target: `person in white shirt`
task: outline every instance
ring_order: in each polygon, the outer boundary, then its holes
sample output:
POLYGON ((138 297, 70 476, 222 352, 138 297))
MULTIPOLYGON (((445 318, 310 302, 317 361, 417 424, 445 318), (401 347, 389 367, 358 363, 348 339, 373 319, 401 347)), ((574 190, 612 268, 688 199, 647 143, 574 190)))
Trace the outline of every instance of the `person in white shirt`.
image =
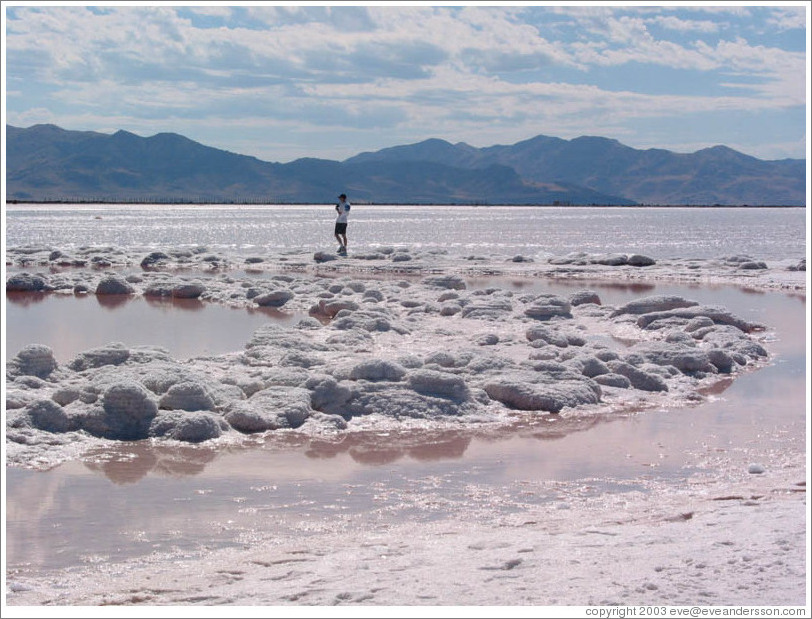
POLYGON ((337 251, 343 254, 347 253, 347 238, 346 233, 348 220, 348 216, 351 206, 347 200, 347 195, 342 193, 339 197, 339 202, 335 207, 337 213, 337 217, 335 225, 335 237, 339 241, 340 246, 337 251))

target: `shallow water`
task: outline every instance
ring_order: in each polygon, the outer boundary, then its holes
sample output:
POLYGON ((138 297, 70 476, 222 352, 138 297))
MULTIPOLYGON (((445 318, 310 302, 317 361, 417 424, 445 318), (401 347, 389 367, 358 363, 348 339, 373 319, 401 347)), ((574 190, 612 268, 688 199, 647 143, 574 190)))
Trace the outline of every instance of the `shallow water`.
MULTIPOLYGON (((349 433, 340 439, 318 441, 291 434, 217 451, 205 446, 161 447, 144 442, 119 446, 115 452, 100 452, 89 463, 71 462, 46 472, 7 468, 7 563, 10 571, 38 572, 100 561, 116 562, 157 553, 184 554, 205 548, 246 544, 262 536, 294 532, 304 538, 311 531, 324 530, 334 518, 363 523, 383 517, 429 519, 458 510, 491 516, 523 504, 561 505, 566 500, 608 492, 646 491, 647 484, 661 480, 677 484, 706 467, 713 467, 715 455, 723 452, 747 468, 755 445, 805 436, 805 297, 780 293, 762 293, 726 286, 710 287, 582 282, 572 284, 597 290, 605 304, 617 304, 642 294, 673 294, 724 306, 744 318, 769 325, 775 336, 769 347, 775 357, 770 366, 720 384, 710 401, 700 406, 585 418, 541 419, 519 422, 514 429, 496 434, 472 429, 429 432, 419 429, 385 433, 349 433)), ((179 342, 196 340, 184 331, 208 310, 185 311, 130 302, 111 311, 92 299, 56 299, 90 311, 87 320, 100 328, 104 311, 119 316, 130 307, 136 310, 133 333, 143 340, 126 343, 160 344, 164 336, 139 327, 157 322, 155 312, 166 312, 170 321, 178 316, 179 342)), ((571 293, 566 283, 515 281, 501 285, 571 293)), ((244 340, 221 317, 218 323, 231 344, 244 340)), ((471 286, 497 285, 497 280, 471 280, 471 286)), ((224 310, 240 318, 248 315, 244 311, 224 310)), ((90 346, 77 342, 78 351, 90 346)))
MULTIPOLYGON (((535 256, 564 255, 571 252, 604 253, 641 253, 657 258, 707 258, 745 254, 761 260, 800 259, 805 255, 806 208, 540 207, 381 206, 355 205, 350 219, 349 236, 351 250, 368 250, 380 246, 409 246, 413 249, 515 254, 535 256)), ((147 250, 178 246, 200 246, 247 255, 264 252, 334 250, 333 225, 335 214, 332 206, 259 205, 255 206, 191 205, 11 205, 6 207, 7 246, 44 245, 70 251, 83 246, 113 245, 147 250)))
POLYGON ((58 363, 65 363, 81 352, 113 342, 121 342, 127 346, 148 345, 164 347, 174 357, 180 359, 204 355, 215 355, 242 349, 254 331, 269 321, 282 325, 295 324, 304 314, 259 307, 235 309, 191 299, 172 299, 114 295, 60 295, 37 293, 7 293, 6 300, 7 338, 5 343, 7 358, 12 358, 27 344, 38 343, 50 346, 58 363))

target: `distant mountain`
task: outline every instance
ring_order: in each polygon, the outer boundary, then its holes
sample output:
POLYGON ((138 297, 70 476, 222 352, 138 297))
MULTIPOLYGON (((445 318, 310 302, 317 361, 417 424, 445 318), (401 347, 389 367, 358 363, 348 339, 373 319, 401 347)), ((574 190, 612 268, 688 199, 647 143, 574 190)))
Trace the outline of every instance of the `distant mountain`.
POLYGON ((93 132, 68 131, 52 125, 36 125, 27 129, 7 126, 6 165, 7 201, 94 201, 326 203, 342 190, 357 202, 429 204, 586 204, 631 205, 639 203, 666 204, 804 204, 805 195, 805 161, 764 162, 720 146, 684 156, 663 150, 639 151, 603 138, 580 138, 570 141, 542 136, 511 146, 496 146, 479 149, 462 143, 452 144, 438 139, 361 154, 341 162, 306 158, 282 165, 202 145, 179 135, 166 133, 144 138, 122 130, 112 135, 93 132))
POLYGON ((495 146, 478 149, 463 143, 455 144, 433 139, 412 145, 394 147, 371 153, 363 153, 351 158, 346 162, 373 162, 444 161, 456 166, 476 169, 495 164, 511 167, 525 180, 538 182, 561 182, 624 198, 641 204, 726 205, 805 205, 806 185, 806 161, 795 159, 764 161, 743 154, 724 146, 704 149, 691 154, 681 154, 661 149, 636 150, 612 139, 583 136, 570 141, 543 135, 509 146, 495 146))

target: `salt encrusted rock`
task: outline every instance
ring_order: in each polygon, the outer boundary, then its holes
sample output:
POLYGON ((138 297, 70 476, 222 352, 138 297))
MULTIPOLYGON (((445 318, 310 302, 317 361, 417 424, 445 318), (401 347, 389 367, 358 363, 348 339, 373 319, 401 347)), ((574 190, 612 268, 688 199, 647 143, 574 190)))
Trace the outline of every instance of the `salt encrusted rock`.
POLYGON ((592 304, 601 305, 601 301, 597 292, 590 290, 582 290, 574 293, 569 296, 569 302, 573 307, 585 304, 592 304))
POLYGON ((333 261, 337 259, 336 255, 331 253, 320 251, 314 252, 313 261, 320 263, 326 262, 333 261))
POLYGON ((792 271, 801 271, 806 272, 806 260, 807 259, 803 258, 796 264, 791 265, 787 267, 787 270, 792 271))
POLYGON ((606 255, 600 255, 592 257, 591 262, 595 264, 599 264, 609 266, 621 266, 628 263, 628 257, 624 254, 608 254, 606 255))
POLYGON ((736 357, 737 354, 753 360, 769 356, 767 350, 759 343, 743 335, 739 328, 734 326, 715 327, 714 330, 704 335, 702 339, 703 343, 714 347, 720 349, 729 354, 741 365, 746 365, 746 360, 742 363, 736 357))
POLYGON ((748 466, 748 473, 753 474, 762 474, 766 472, 766 469, 764 465, 757 463, 753 463, 748 466))
POLYGON ((150 392, 140 384, 133 382, 121 382, 110 385, 104 393, 102 400, 103 419, 96 419, 103 425, 91 425, 85 420, 83 427, 92 433, 97 433, 106 438, 122 440, 139 440, 147 437, 150 424, 158 412, 158 407, 150 392))
POLYGON ((599 384, 604 386, 628 389, 632 387, 631 381, 625 376, 613 373, 606 374, 601 374, 593 378, 599 384))
POLYGON ((343 414, 344 406, 358 391, 357 387, 351 383, 339 382, 331 376, 323 375, 312 375, 303 385, 310 391, 311 405, 314 410, 330 414, 343 414))
POLYGON ((308 418, 302 428, 303 431, 307 431, 313 433, 318 433, 323 430, 334 431, 347 429, 348 425, 347 421, 339 415, 329 414, 318 411, 314 411, 308 418))
POLYGON ((351 369, 349 377, 353 380, 384 381, 400 381, 407 373, 406 369, 398 363, 380 359, 373 359, 359 362, 351 369))
POLYGON ((313 306, 310 310, 311 314, 318 314, 333 318, 340 312, 343 310, 352 311, 358 310, 360 306, 355 302, 348 299, 342 299, 344 300, 330 301, 320 300, 317 305, 313 306))
POLYGON ((272 386, 255 394, 249 399, 231 404, 225 416, 226 421, 235 429, 244 433, 254 433, 283 428, 298 428, 303 424, 312 412, 311 405, 311 396, 308 390, 300 387, 272 386))
POLYGON ((58 404, 63 407, 75 401, 80 399, 82 393, 79 389, 71 387, 65 387, 55 390, 51 396, 51 399, 58 404))
POLYGON ((556 347, 549 345, 542 340, 537 340, 532 343, 537 349, 530 353, 528 358, 532 361, 543 360, 557 360, 559 355, 559 351, 556 347))
POLYGON ((159 400, 159 408, 164 409, 174 409, 186 411, 191 411, 212 410, 215 406, 215 400, 206 386, 196 382, 182 382, 171 386, 159 400))
POLYGON ((44 389, 48 384, 45 380, 34 376, 19 376, 14 379, 14 385, 34 390, 44 389))
POLYGON ((710 327, 714 327, 715 323, 709 317, 705 316, 699 316, 690 319, 684 326, 684 331, 689 333, 693 333, 700 329, 710 327))
POLYGON ((568 365, 575 367, 579 370, 581 374, 590 378, 594 378, 598 376, 610 373, 608 366, 601 360, 593 356, 579 356, 567 361, 568 365))
POLYGON ((456 375, 428 369, 419 369, 409 374, 407 380, 411 388, 418 393, 459 401, 470 399, 470 390, 462 377, 456 375))
POLYGON ((281 350, 298 350, 306 352, 325 350, 325 347, 314 343, 308 332, 299 330, 294 331, 272 323, 268 323, 255 331, 245 347, 248 354, 255 349, 274 349, 274 354, 279 355, 281 350))
POLYGON ((454 302, 450 303, 443 303, 440 307, 439 313, 443 316, 452 316, 457 314, 462 311, 462 307, 459 303, 454 302))
POLYGON ((760 325, 746 321, 732 314, 724 308, 719 306, 704 306, 697 305, 665 311, 654 311, 638 316, 637 325, 644 329, 656 321, 672 318, 682 318, 690 320, 700 316, 710 318, 716 325, 727 325, 734 326, 746 334, 761 328, 760 325))
POLYGON ((220 419, 209 413, 193 413, 177 411, 160 412, 152 421, 148 430, 149 437, 162 437, 190 443, 197 443, 216 438, 222 435, 223 430, 220 419))
POLYGON ((101 279, 97 285, 95 292, 98 295, 127 295, 134 294, 135 288, 128 283, 124 278, 114 275, 110 275, 101 279))
POLYGON ((43 379, 49 377, 56 368, 57 370, 58 364, 54 357, 53 351, 50 347, 40 344, 32 344, 24 347, 18 353, 11 361, 9 365, 9 369, 12 375, 26 375, 35 376, 43 379))
POLYGON ((738 265, 738 268, 744 270, 764 270, 768 268, 766 263, 762 261, 746 261, 748 262, 743 262, 738 265))
POLYGON ((531 342, 543 342, 546 344, 553 345, 561 348, 565 348, 569 346, 569 342, 566 335, 562 333, 557 329, 551 326, 543 325, 534 325, 527 330, 525 334, 527 339, 531 342))
POLYGON ((385 297, 381 291, 373 289, 369 289, 364 291, 362 298, 365 300, 375 301, 378 302, 383 301, 385 297))
POLYGON ((247 264, 256 264, 264 262, 266 260, 262 257, 254 256, 250 256, 245 258, 244 262, 247 264))
POLYGON ((532 302, 530 306, 526 308, 524 314, 529 317, 538 320, 545 321, 557 317, 572 318, 570 302, 565 299, 553 294, 543 294, 536 297, 532 302))
POLYGON ((627 263, 631 266, 642 267, 656 265, 656 261, 650 257, 638 254, 633 254, 628 257, 627 263))
POLYGON ((408 354, 410 355, 404 355, 397 358, 397 362, 407 369, 417 369, 423 367, 424 364, 422 359, 416 355, 408 354))
POLYGON ((107 365, 118 365, 122 364, 128 360, 130 356, 130 351, 121 343, 114 343, 104 346, 80 353, 75 358, 69 362, 68 367, 75 371, 83 371, 92 368, 96 368, 107 365))
POLYGON ((499 336, 495 334, 487 334, 477 337, 476 344, 480 346, 492 346, 498 344, 500 340, 499 336))
POLYGON ((584 404, 596 404, 600 402, 601 393, 599 385, 590 379, 584 378, 583 380, 552 377, 543 373, 536 374, 521 374, 499 377, 485 382, 484 389, 488 396, 513 409, 533 411, 544 411, 558 414, 564 407, 573 407, 584 404))
POLYGON ((585 265, 589 263, 589 254, 582 252, 572 252, 563 256, 552 257, 548 261, 549 264, 558 265, 567 265, 571 264, 578 265, 585 265))
POLYGON ((626 377, 634 388, 645 391, 656 392, 665 391, 669 391, 668 386, 663 378, 657 375, 642 370, 628 363, 618 360, 606 362, 612 373, 618 374, 626 377))
POLYGON ((672 331, 666 336, 665 343, 680 344, 685 346, 696 347, 696 341, 690 333, 683 331, 672 331))
POLYGON ((464 318, 492 320, 503 318, 510 315, 513 309, 511 302, 507 299, 489 298, 488 300, 476 301, 462 308, 461 315, 464 318))
POLYGON ((320 355, 302 351, 294 350, 283 354, 279 361, 279 366, 290 366, 304 368, 310 368, 316 366, 324 365, 325 361, 320 355))
POLYGON ((200 282, 190 282, 186 283, 180 283, 172 288, 171 295, 173 298, 184 299, 197 299, 206 291, 206 287, 200 282))
POLYGON ((422 283, 427 286, 457 290, 465 290, 467 287, 463 279, 456 275, 439 275, 437 276, 433 276, 427 277, 422 280, 422 283))
POLYGON ((171 257, 165 253, 158 251, 150 253, 142 259, 140 266, 145 269, 154 268, 166 262, 171 261, 171 257))
POLYGON ((171 297, 174 283, 170 282, 152 282, 145 287, 142 294, 146 297, 171 297))
POLYGON ((27 414, 33 427, 42 430, 55 433, 69 432, 72 428, 72 424, 64 408, 52 400, 43 399, 33 403, 27 407, 27 414))
POLYGON ((33 403, 40 396, 24 391, 7 389, 5 397, 5 410, 7 411, 25 408, 27 406, 33 403))
POLYGON ((733 357, 726 352, 720 349, 715 348, 708 351, 708 360, 716 367, 718 372, 728 374, 734 370, 737 364, 733 357))
POLYGON ((435 419, 439 417, 458 416, 476 405, 468 399, 459 399, 440 394, 420 393, 401 383, 369 383, 366 389, 360 392, 346 405, 345 414, 346 418, 376 414, 391 419, 411 418, 422 419, 435 419))
MULTIPOLYGON (((373 310, 378 308, 369 307, 369 308, 356 311, 349 315, 336 317, 331 326, 336 329, 341 330, 351 330, 356 329, 371 332, 385 332, 395 328, 388 318, 389 314, 373 310)), ((405 330, 398 328, 397 332, 404 332, 405 330)))
POLYGON ((45 280, 42 276, 26 273, 17 273, 8 278, 6 282, 6 290, 10 292, 18 291, 23 292, 35 292, 45 290, 47 285, 45 280))
POLYGON ((720 258, 720 261, 729 265, 737 266, 739 264, 747 262, 751 262, 754 260, 752 257, 744 255, 735 255, 731 256, 725 256, 720 258))
POLYGON ((282 306, 294 297, 294 293, 289 290, 279 289, 281 290, 275 290, 258 296, 254 298, 254 301, 257 305, 265 307, 280 307, 282 306))
POLYGON ((594 356, 603 362, 607 362, 613 360, 619 359, 619 354, 613 350, 607 349, 599 349, 594 352, 594 356))
POLYGON ((707 352, 694 346, 654 341, 656 342, 645 342, 637 344, 630 349, 628 353, 640 355, 648 362, 661 366, 673 366, 683 373, 706 372, 715 372, 715 366, 710 362, 707 352))
POLYGON ((664 312, 678 308, 686 308, 700 305, 697 301, 688 300, 678 296, 656 295, 634 300, 614 310, 610 315, 611 318, 626 314, 639 315, 660 312, 664 312))
POLYGON ((424 365, 436 365, 444 368, 463 367, 470 361, 471 355, 469 354, 454 354, 444 351, 435 351, 426 355, 424 359, 424 365))
MULTIPOLYGON (((558 361, 548 360, 541 360, 531 365, 532 369, 537 372, 544 373, 552 377, 559 378, 574 378, 572 368, 558 361)), ((580 369, 576 372, 580 374, 580 369)))

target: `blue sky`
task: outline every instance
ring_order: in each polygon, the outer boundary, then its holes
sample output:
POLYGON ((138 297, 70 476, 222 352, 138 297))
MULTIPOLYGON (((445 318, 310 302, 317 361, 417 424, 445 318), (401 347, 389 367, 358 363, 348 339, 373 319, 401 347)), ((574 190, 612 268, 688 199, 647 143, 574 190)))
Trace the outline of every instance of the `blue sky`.
POLYGON ((514 143, 540 134, 570 139, 586 134, 609 137, 636 148, 661 148, 688 153, 720 143, 765 160, 807 156, 808 2, 764 3, 563 4, 549 3, 326 3, 174 4, 112 3, 92 5, 4 2, 3 30, 5 123, 21 127, 50 122, 66 129, 113 132, 121 128, 143 136, 172 131, 208 145, 270 161, 286 162, 304 156, 341 160, 364 151, 436 138, 480 147, 514 143))

